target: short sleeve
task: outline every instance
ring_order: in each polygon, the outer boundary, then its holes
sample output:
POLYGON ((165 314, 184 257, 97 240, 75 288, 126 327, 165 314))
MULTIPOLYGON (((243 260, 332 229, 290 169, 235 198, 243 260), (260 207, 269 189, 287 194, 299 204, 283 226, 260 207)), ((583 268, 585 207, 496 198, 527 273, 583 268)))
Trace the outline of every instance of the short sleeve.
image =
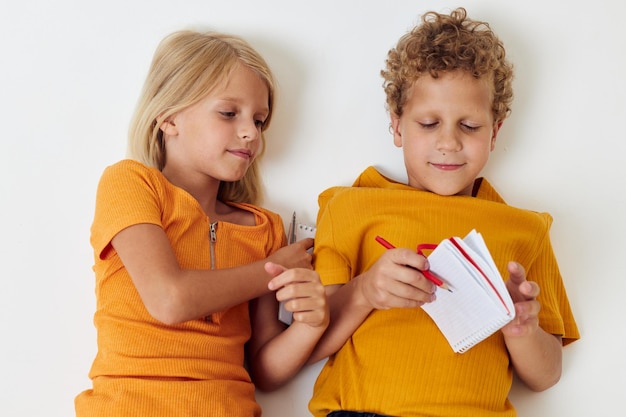
POLYGON ((539 248, 539 254, 527 272, 527 280, 534 281, 539 285, 540 291, 538 299, 541 305, 541 309, 539 315, 539 322, 542 329, 549 333, 562 336, 564 345, 568 344, 581 338, 570 305, 559 269, 548 234, 547 233, 539 248))
POLYGON ((125 160, 108 167, 104 171, 98 184, 94 218, 91 229, 91 242, 96 256, 103 258, 114 236, 122 230, 136 224, 147 223, 160 225, 162 209, 159 195, 162 191, 151 169, 135 161, 125 160))

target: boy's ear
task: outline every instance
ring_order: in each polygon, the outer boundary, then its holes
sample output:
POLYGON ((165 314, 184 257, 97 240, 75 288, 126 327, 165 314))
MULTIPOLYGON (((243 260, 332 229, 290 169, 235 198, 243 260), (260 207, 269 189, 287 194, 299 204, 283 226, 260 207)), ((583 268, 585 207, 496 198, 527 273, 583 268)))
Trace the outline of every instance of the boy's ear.
POLYGON ((496 141, 497 135, 502 125, 503 121, 495 122, 492 131, 491 144, 490 148, 492 152, 495 148, 496 141))
POLYGON ((400 117, 394 114, 391 114, 391 119, 390 128, 392 132, 393 136, 394 144, 397 147, 402 147, 403 142, 402 141, 402 135, 400 129, 400 117))

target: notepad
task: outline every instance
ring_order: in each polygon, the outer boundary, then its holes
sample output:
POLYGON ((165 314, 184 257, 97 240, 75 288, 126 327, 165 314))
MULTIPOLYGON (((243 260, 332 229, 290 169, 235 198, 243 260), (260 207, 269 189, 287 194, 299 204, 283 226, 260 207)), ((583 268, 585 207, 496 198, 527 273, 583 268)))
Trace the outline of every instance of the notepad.
MULTIPOLYGON (((296 214, 294 211, 287 235, 289 244, 307 238, 314 238, 316 230, 314 226, 297 222, 296 218, 296 214)), ((284 308, 284 304, 282 301, 279 305, 279 312, 278 317, 280 321, 290 326, 293 320, 292 313, 284 308)), ((309 252, 313 252, 311 248, 309 252)))
POLYGON ((455 352, 462 354, 500 329, 515 317, 515 307, 501 276, 482 237, 476 230, 472 230, 464 239, 454 237, 441 241, 428 256, 430 270, 450 286, 452 292, 436 289, 436 301, 422 305, 422 309, 432 318, 455 352))

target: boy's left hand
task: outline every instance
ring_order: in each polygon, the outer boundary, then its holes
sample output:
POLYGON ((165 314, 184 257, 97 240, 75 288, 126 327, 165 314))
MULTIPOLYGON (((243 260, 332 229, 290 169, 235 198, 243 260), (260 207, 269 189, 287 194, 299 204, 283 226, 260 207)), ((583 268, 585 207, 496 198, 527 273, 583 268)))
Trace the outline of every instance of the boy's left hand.
POLYGON ((533 333, 539 328, 538 315, 541 307, 539 302, 536 299, 540 291, 539 286, 534 282, 526 280, 526 274, 524 269, 518 262, 509 262, 507 268, 509 272, 509 279, 505 282, 515 306, 516 318, 501 329, 505 337, 519 337, 529 335, 533 333))

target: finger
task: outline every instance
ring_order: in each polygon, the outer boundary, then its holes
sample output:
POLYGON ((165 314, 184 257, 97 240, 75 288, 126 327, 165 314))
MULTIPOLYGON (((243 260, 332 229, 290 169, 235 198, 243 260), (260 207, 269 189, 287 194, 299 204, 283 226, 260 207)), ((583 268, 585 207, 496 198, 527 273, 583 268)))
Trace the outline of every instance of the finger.
MULTIPOLYGON (((294 313, 299 312, 303 312, 324 309, 326 303, 324 298, 318 297, 311 295, 305 295, 307 296, 291 297, 287 297, 285 304, 285 308, 290 311, 294 313)), ((284 301, 286 300, 278 300, 280 301, 284 301)))
POLYGON ((310 238, 305 238, 303 239, 296 242, 296 243, 300 244, 307 250, 313 247, 314 243, 314 239, 310 238))
POLYGON ((520 293, 526 297, 528 299, 532 299, 536 298, 539 294, 540 290, 538 284, 534 282, 530 281, 526 281, 521 284, 520 283, 519 289, 520 293))
POLYGON ((516 315, 516 319, 518 319, 521 321, 527 320, 530 318, 536 318, 538 315, 541 307, 539 302, 535 300, 532 300, 524 302, 519 302, 515 304, 516 315))
POLYGON ((430 302, 434 300, 435 286, 420 274, 411 278, 407 282, 401 281, 395 281, 390 283, 388 287, 388 292, 395 297, 424 302, 430 302))
POLYGON ((396 264, 413 268, 419 270, 424 270, 429 268, 428 262, 426 258, 422 255, 418 254, 410 249, 404 248, 398 248, 396 249, 388 250, 387 252, 392 262, 396 264))
POLYGON ((386 290, 380 290, 373 294, 373 298, 371 300, 373 306, 378 309, 401 308, 408 308, 419 307, 425 303, 434 301, 435 295, 424 292, 408 285, 396 282, 397 283, 391 283, 386 290))
POLYGON ((318 274, 305 271, 307 273, 301 274, 294 274, 292 278, 286 283, 283 282, 283 286, 277 291, 276 296, 279 301, 283 301, 289 299, 293 299, 300 298, 304 299, 321 300, 325 303, 326 297, 326 292, 324 286, 316 279, 318 274))
POLYGON ((293 315, 294 322, 306 324, 313 327, 326 326, 328 325, 328 315, 325 311, 321 310, 312 310, 308 311, 302 311, 294 312, 293 315))
POLYGON ((516 284, 520 284, 526 280, 526 273, 522 265, 514 261, 510 261, 507 266, 507 269, 509 273, 509 279, 516 284))
POLYGON ((297 283, 320 282, 318 273, 312 270, 300 268, 292 268, 294 269, 283 270, 283 272, 273 278, 268 284, 269 290, 275 290, 279 288, 287 286, 291 284, 297 283))
POLYGON ((267 273, 274 277, 268 284, 268 288, 271 290, 275 290, 275 289, 280 287, 280 279, 277 279, 288 269, 283 266, 272 262, 267 262, 264 264, 264 268, 267 273))
POLYGON ((404 266, 394 271, 394 278, 389 287, 395 295, 402 296, 409 298, 413 295, 421 295, 421 293, 433 294, 436 290, 436 286, 431 281, 427 279, 421 271, 409 266, 404 266))
POLYGON ((274 277, 278 276, 278 275, 287 270, 287 268, 283 266, 273 262, 267 262, 264 264, 264 268, 267 273, 274 277))

